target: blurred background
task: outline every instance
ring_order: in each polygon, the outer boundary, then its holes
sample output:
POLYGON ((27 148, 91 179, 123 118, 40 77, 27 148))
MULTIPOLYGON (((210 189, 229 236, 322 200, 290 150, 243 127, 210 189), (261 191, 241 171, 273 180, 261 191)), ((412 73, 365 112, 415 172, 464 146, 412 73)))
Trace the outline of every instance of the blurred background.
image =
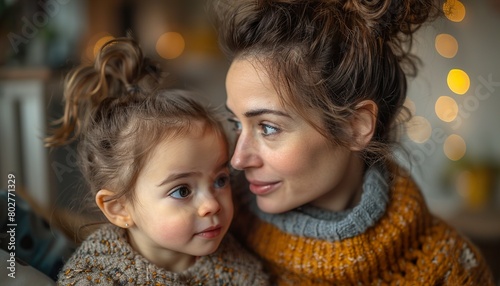
MULTIPOLYGON (((110 0, 106 1, 52 0, 27 1, 13 0, 0 0, 0 189, 7 190, 7 174, 16 174, 16 192, 28 201, 33 209, 72 240, 77 241, 72 226, 93 216, 80 208, 89 200, 76 163, 75 145, 51 150, 43 147, 42 139, 50 127, 49 122, 62 116, 62 81, 67 71, 80 63, 90 62, 100 47, 111 38, 132 34, 141 45, 147 55, 164 65, 167 71, 178 74, 188 86, 201 90, 204 97, 215 106, 223 105, 225 100, 224 79, 229 63, 219 51, 215 35, 205 13, 203 0, 170 0, 156 1, 110 0)), ((418 32, 413 48, 422 61, 418 76, 409 80, 409 94, 406 105, 414 115, 401 139, 406 151, 400 153, 401 163, 408 167, 420 185, 432 212, 447 221, 480 246, 498 281, 500 277, 500 120, 500 19, 500 0, 449 0, 443 5, 446 16, 424 27, 418 32)))

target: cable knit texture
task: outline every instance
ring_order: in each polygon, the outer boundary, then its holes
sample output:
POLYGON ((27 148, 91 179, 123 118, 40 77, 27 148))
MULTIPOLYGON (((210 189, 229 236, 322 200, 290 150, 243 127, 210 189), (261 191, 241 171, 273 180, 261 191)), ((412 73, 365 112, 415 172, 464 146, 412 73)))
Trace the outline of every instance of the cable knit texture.
POLYGON ((371 184, 380 180, 367 179, 370 184, 365 183, 362 198, 358 206, 344 213, 334 213, 308 206, 283 214, 275 216, 261 213, 257 208, 250 207, 251 211, 247 211, 242 205, 233 229, 246 246, 263 259, 272 275, 272 279, 279 285, 482 285, 494 285, 491 273, 477 248, 445 223, 429 213, 423 197, 414 182, 406 175, 395 176, 391 189, 385 184, 371 184), (379 218, 377 214, 379 209, 374 202, 387 203, 379 218), (359 224, 360 219, 370 221, 373 225, 359 224), (346 228, 350 231, 341 231, 346 228))
POLYGON ((131 248, 128 242, 125 230, 112 225, 107 225, 102 227, 87 238, 77 250, 65 265, 59 275, 58 285, 202 285, 268 285, 267 275, 263 272, 261 263, 241 248, 237 241, 228 234, 224 239, 216 252, 210 255, 200 257, 193 266, 180 273, 169 272, 151 263, 131 248))

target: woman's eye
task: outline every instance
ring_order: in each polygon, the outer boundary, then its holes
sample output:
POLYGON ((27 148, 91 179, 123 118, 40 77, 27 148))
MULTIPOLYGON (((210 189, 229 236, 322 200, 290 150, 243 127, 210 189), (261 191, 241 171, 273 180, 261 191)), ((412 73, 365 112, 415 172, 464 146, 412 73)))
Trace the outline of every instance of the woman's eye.
POLYGON ((183 199, 189 197, 189 194, 190 196, 192 192, 191 191, 188 187, 184 186, 182 186, 177 188, 168 195, 176 199, 183 199))
POLYGON ((242 127, 241 122, 235 119, 231 118, 229 118, 228 120, 232 125, 233 123, 233 131, 238 132, 236 133, 241 133, 242 127))
POLYGON ((279 133, 280 129, 266 124, 261 124, 262 134, 265 136, 273 135, 279 133))
POLYGON ((219 189, 222 188, 226 187, 229 182, 229 176, 227 174, 223 174, 225 175, 220 176, 216 179, 214 183, 214 187, 219 189))

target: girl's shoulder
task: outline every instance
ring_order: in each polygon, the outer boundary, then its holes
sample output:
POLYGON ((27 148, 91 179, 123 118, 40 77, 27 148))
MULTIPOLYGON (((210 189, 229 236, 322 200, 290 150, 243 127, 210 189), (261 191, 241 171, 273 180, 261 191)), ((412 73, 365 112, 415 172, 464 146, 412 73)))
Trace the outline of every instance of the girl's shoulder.
POLYGON ((128 259, 123 259, 126 254, 131 252, 131 248, 127 241, 123 230, 117 227, 109 225, 103 225, 84 240, 64 265, 58 276, 58 285, 94 285, 96 284, 113 285, 115 279, 121 275, 119 264, 123 265, 127 264, 128 259), (107 270, 115 268, 115 274, 111 273, 107 270))
POLYGON ((262 262, 241 245, 230 233, 227 233, 216 252, 206 257, 213 262, 217 277, 219 277, 223 280, 226 279, 235 285, 269 285, 267 272, 265 273, 262 262))

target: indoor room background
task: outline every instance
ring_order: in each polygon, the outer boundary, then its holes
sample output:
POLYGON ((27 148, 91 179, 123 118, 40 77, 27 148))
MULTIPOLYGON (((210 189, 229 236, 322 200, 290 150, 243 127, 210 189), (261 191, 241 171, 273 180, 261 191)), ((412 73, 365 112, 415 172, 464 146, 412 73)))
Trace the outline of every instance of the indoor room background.
MULTIPOLYGON (((218 49, 216 35, 208 21, 203 0, 174 0, 154 1, 110 0, 106 1, 52 0, 27 1, 15 0, 0 0, 0 190, 6 190, 8 174, 16 174, 16 188, 53 227, 60 229, 70 237, 73 233, 70 224, 84 220, 93 215, 80 212, 78 207, 89 201, 83 181, 78 170, 74 145, 53 149, 44 148, 42 139, 50 128, 50 122, 62 115, 62 80, 69 69, 83 62, 90 62, 103 43, 115 37, 131 35, 140 43, 146 54, 164 66, 166 72, 178 74, 186 86, 200 90, 205 100, 215 106, 223 106, 225 100, 224 79, 229 63, 218 49)), ((409 79, 409 93, 405 105, 412 112, 413 118, 405 123, 405 129, 401 136, 402 147, 398 153, 402 164, 408 167, 423 190, 431 211, 457 228, 480 246, 496 277, 500 281, 500 4, 499 0, 449 0, 443 5, 445 16, 423 27, 417 34, 412 49, 422 59, 417 77, 409 79)))

